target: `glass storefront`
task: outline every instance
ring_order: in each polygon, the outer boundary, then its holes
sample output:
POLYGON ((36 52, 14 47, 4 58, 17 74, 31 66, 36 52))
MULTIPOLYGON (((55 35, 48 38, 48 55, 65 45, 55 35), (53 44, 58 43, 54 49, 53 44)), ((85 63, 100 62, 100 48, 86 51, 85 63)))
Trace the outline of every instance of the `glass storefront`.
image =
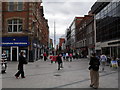
MULTIPOLYGON (((102 10, 95 15, 96 21, 96 42, 100 42, 102 43, 115 40, 119 40, 120 38, 120 1, 118 2, 111 2, 103 8, 102 9, 102 10)), ((115 45, 114 43, 110 45, 108 43, 108 47, 106 44, 106 46, 102 46, 101 51, 103 52, 100 52, 105 54, 114 57, 112 56, 120 57, 120 46, 117 45, 117 42, 115 45)))
POLYGON ((120 2, 111 2, 105 7, 97 14, 96 14, 95 18, 96 16, 96 36, 97 34, 96 41, 98 42, 102 42, 106 41, 120 38, 120 2))
POLYGON ((108 56, 115 57, 113 56, 120 58, 120 46, 116 46, 118 47, 103 47, 102 49, 102 53, 103 53, 108 56))

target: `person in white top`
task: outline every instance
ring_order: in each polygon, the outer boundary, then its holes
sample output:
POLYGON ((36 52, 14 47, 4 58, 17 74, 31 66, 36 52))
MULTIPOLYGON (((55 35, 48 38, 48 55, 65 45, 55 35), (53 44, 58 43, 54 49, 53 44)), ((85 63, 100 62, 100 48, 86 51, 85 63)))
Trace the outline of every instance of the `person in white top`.
POLYGON ((5 70, 1 73, 6 73, 7 65, 7 56, 6 51, 3 51, 2 56, 1 60, 2 58, 2 66, 4 63, 5 66, 5 70))
POLYGON ((106 55, 102 54, 100 57, 100 61, 102 66, 102 71, 104 71, 107 59, 106 55))
POLYGON ((66 61, 69 61, 69 55, 70 54, 66 53, 66 61))

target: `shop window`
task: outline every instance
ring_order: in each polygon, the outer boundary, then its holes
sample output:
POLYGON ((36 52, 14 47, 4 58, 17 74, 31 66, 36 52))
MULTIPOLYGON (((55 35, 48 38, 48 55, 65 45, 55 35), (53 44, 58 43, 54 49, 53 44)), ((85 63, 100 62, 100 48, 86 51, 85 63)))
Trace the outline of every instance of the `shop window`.
POLYGON ((8 32, 21 32, 22 30, 22 20, 20 19, 11 19, 13 20, 8 20, 8 32))

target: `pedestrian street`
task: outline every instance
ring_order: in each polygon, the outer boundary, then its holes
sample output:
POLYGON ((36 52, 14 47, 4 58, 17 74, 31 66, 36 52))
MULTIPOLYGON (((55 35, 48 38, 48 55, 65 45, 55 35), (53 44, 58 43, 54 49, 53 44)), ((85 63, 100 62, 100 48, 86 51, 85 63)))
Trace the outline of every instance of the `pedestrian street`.
MULTIPOLYGON (((63 68, 60 70, 57 69, 57 63, 53 63, 51 64, 50 60, 45 61, 41 60, 39 60, 35 62, 30 62, 26 65, 25 66, 25 74, 26 78, 21 79, 23 78, 16 79, 15 76, 14 76, 17 71, 17 68, 18 62, 8 62, 7 72, 6 74, 2 74, 2 78, 0 78, 2 81, 2 88, 90 88, 89 86, 90 82, 89 69, 88 71, 89 64, 89 60, 87 59, 76 59, 71 62, 65 61, 63 63, 63 68)), ((116 70, 111 69, 108 65, 107 67, 106 65, 105 70, 106 71, 102 72, 100 70, 100 84, 99 88, 118 88, 118 71, 116 70)))

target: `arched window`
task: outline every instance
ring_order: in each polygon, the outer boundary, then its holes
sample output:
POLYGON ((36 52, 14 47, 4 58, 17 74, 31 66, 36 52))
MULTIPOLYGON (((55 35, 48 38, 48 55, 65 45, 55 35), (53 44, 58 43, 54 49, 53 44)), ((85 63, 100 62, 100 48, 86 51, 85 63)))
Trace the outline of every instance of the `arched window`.
POLYGON ((22 19, 11 19, 13 20, 8 20, 8 32, 21 32, 22 30, 22 19))

